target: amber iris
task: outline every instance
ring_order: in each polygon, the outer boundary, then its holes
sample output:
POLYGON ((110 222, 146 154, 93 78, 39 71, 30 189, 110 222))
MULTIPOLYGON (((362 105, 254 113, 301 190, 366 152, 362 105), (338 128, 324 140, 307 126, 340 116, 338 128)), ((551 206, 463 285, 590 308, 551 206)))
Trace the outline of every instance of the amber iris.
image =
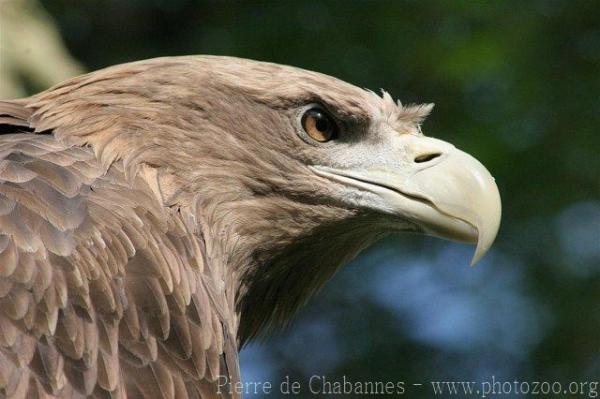
POLYGON ((306 111, 302 117, 302 126, 306 133, 314 140, 320 142, 326 142, 335 138, 337 134, 337 127, 333 118, 320 108, 316 107, 306 111))

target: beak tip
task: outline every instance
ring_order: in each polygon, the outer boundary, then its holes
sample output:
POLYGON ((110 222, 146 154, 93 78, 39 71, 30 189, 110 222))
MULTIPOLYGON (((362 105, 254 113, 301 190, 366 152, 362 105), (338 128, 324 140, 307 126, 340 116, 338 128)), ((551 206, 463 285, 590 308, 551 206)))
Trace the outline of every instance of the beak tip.
POLYGON ((482 258, 485 254, 486 251, 479 251, 479 248, 477 248, 470 262, 470 267, 474 267, 482 258))
POLYGON ((482 240, 481 237, 477 244, 476 248, 470 263, 470 266, 473 267, 481 260, 488 251, 490 248, 494 240, 495 236, 495 233, 494 236, 491 240, 482 240))
POLYGON ((492 244, 488 245, 482 245, 478 244, 475 251, 470 263, 470 266, 473 267, 485 256, 492 244))
POLYGON ((476 249, 470 264, 472 266, 479 262, 491 247, 495 240, 501 223, 502 208, 500 194, 494 178, 487 172, 488 178, 488 182, 482 191, 484 194, 480 203, 480 213, 477 224, 478 236, 478 240, 476 249))
POLYGON ((494 242, 498 232, 500 223, 500 215, 501 213, 499 204, 501 203, 498 200, 498 208, 494 215, 488 219, 487 229, 480 227, 478 228, 479 232, 478 242, 473 256, 470 263, 470 266, 475 266, 475 264, 479 262, 489 250, 494 242))

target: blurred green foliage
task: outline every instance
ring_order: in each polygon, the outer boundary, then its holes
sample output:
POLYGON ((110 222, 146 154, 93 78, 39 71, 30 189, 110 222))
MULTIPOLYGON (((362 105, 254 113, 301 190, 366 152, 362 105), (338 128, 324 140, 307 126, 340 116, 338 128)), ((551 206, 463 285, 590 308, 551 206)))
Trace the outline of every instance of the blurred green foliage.
MULTIPOLYGON (((467 267, 470 248, 417 237, 394 237, 369 250, 342 271, 300 315, 291 329, 244 351, 242 368, 245 379, 279 381, 286 375, 305 381, 313 374, 357 380, 422 382, 456 378, 478 381, 495 377, 522 380, 598 381, 600 371, 600 1, 302 1, 242 2, 171 0, 84 1, 46 0, 41 3, 54 17, 70 52, 90 70, 117 63, 158 56, 185 54, 224 54, 289 64, 330 74, 371 90, 383 87, 404 102, 436 102, 436 108, 423 127, 426 134, 448 140, 479 158, 495 175, 503 198, 504 218, 494 251, 475 270, 467 267)), ((409 397, 429 397, 432 393, 425 388, 408 387, 409 397)))

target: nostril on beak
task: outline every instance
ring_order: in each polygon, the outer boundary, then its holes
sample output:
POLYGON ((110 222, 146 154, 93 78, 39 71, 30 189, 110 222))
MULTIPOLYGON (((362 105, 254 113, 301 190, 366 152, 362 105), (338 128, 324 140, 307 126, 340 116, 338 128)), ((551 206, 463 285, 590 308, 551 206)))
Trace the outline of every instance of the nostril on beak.
POLYGON ((442 155, 441 153, 427 153, 429 154, 425 154, 417 156, 414 160, 414 162, 419 163, 423 163, 428 162, 442 155))

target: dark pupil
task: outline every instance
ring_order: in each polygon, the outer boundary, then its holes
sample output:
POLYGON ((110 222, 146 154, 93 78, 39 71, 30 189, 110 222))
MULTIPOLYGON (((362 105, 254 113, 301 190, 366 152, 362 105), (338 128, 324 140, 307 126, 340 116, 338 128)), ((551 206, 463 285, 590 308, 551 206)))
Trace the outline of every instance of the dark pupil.
POLYGON ((316 113, 318 114, 315 114, 316 123, 315 125, 317 129, 321 132, 325 132, 329 130, 329 122, 327 118, 322 114, 320 113, 316 113))

